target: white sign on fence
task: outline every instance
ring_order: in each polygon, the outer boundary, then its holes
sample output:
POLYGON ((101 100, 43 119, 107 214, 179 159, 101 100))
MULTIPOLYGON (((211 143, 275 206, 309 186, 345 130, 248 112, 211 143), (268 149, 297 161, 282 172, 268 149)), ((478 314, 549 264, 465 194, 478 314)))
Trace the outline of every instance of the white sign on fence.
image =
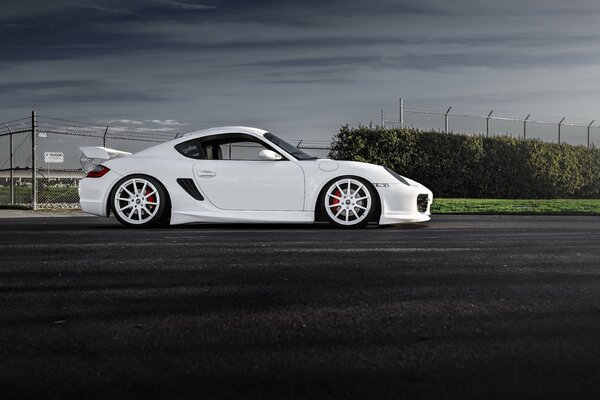
POLYGON ((62 152, 45 152, 44 155, 44 159, 45 163, 64 163, 64 153, 62 152))

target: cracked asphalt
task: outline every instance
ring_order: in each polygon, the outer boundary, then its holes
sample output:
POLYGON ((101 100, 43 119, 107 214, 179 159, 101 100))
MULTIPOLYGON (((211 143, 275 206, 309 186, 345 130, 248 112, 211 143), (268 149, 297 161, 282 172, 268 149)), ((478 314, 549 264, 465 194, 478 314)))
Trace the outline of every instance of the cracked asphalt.
POLYGON ((115 220, 75 215, 70 217, 0 218, 0 386, 3 399, 48 398, 175 398, 312 399, 485 398, 489 399, 550 398, 600 398, 600 217, 500 216, 437 216, 428 224, 352 231, 332 229, 327 225, 197 225, 146 230, 123 229, 115 220))

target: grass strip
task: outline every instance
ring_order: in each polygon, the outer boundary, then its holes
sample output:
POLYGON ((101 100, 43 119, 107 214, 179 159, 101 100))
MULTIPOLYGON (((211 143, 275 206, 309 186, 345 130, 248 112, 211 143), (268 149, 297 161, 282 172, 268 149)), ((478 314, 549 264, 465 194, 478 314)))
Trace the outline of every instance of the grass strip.
POLYGON ((492 215, 496 214, 539 215, 600 215, 600 199, 472 199, 450 198, 439 198, 434 200, 431 208, 432 214, 487 214, 492 215))

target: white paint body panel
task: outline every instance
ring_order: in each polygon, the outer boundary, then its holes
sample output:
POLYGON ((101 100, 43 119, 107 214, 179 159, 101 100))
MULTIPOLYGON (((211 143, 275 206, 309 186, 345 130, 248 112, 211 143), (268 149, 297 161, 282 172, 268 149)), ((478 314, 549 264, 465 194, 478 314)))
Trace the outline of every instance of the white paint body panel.
POLYGON ((342 176, 357 176, 375 185, 381 202, 380 224, 391 224, 421 222, 430 220, 430 207, 433 197, 432 191, 409 179, 410 186, 401 183, 381 166, 351 161, 315 160, 298 160, 262 136, 267 132, 256 128, 238 127, 221 127, 190 133, 180 138, 154 146, 132 155, 108 160, 102 164, 111 170, 101 178, 82 178, 79 188, 82 210, 87 213, 107 217, 109 213, 108 200, 110 192, 116 183, 124 177, 136 174, 152 176, 163 184, 171 200, 171 225, 197 222, 250 223, 314 223, 318 198, 321 191, 328 182, 342 176), (178 153, 173 146, 194 138, 228 133, 240 133, 250 135, 264 142, 281 154, 286 159, 279 161, 239 161, 190 159, 178 153), (194 200, 177 182, 177 178, 192 178, 196 183, 205 201, 194 200), (427 194, 430 200, 426 212, 418 212, 417 199, 418 194, 427 194))
POLYGON ((194 164, 194 177, 198 185, 214 205, 222 210, 273 211, 304 211, 304 174, 302 169, 297 163, 288 161, 275 161, 197 160, 194 164))

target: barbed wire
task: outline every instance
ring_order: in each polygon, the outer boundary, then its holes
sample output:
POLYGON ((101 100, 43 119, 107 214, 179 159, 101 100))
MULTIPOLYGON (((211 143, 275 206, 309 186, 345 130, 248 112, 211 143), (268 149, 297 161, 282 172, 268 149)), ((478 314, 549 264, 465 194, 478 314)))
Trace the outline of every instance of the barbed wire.
POLYGON ((31 131, 31 129, 21 129, 23 130, 12 131, 8 131, 4 133, 0 133, 0 137, 11 136, 12 134, 12 136, 25 133, 30 133, 31 131))
POLYGON ((6 123, 2 122, 4 123, 0 123, 0 133, 10 133, 19 130, 23 130, 27 128, 30 128, 31 125, 25 122, 21 123, 6 123))
MULTIPOLYGON (((36 130, 41 133, 108 139, 159 142, 171 140, 184 135, 185 133, 171 131, 158 130, 151 128, 132 128, 126 127, 95 124, 88 123, 65 118, 60 118, 43 115, 36 115, 36 130)), ((0 136, 26 132, 31 130, 31 118, 27 117, 5 122, 7 123, 20 122, 13 128, 30 128, 16 131, 11 131, 0 125, 0 136)), ((312 147, 316 149, 325 149, 329 146, 331 142, 327 140, 309 139, 285 139, 291 142, 296 142, 298 146, 305 148, 312 147)))
MULTIPOLYGON (((454 112, 449 115, 477 118, 484 117, 494 108, 494 114, 501 114, 508 115, 512 112, 495 107, 469 106, 465 106, 459 102, 454 104, 450 101, 446 104, 436 103, 432 103, 425 100, 403 99, 404 111, 409 112, 409 110, 426 111, 437 113, 445 114, 445 112, 451 105, 454 112)), ((538 112, 525 112, 520 120, 524 120, 525 116, 529 114, 538 116, 536 120, 529 119, 528 122, 536 122, 546 124, 556 124, 564 115, 558 118, 554 121, 550 120, 551 117, 547 114, 541 114, 538 112)), ((589 119, 579 116, 570 116, 566 119, 574 122, 572 124, 586 127, 591 119, 589 119)), ((390 115, 396 115, 398 112, 398 104, 396 104, 394 110, 390 115)), ((390 111, 387 106, 386 114, 390 111)))
POLYGON ((99 135, 82 133, 68 132, 56 130, 39 130, 39 132, 60 135, 82 137, 90 137, 100 139, 107 138, 105 139, 127 140, 144 142, 148 142, 161 143, 166 140, 159 140, 156 138, 151 138, 138 136, 134 136, 108 135, 105 138, 103 135, 99 135))
POLYGON ((140 128, 134 129, 123 127, 117 127, 85 126, 81 127, 71 126, 66 126, 62 124, 44 122, 36 124, 39 132, 47 129, 58 130, 63 132, 78 131, 93 132, 100 136, 103 136, 108 133, 113 133, 117 132, 123 134, 147 135, 148 136, 168 136, 173 137, 175 132, 162 130, 151 130, 151 128, 140 128))
POLYGON ((25 120, 31 120, 31 118, 29 117, 23 117, 25 118, 21 118, 9 121, 0 121, 1 124, 11 124, 9 123, 25 120))
POLYGON ((64 122, 68 122, 72 124, 77 124, 91 126, 100 128, 103 127, 102 125, 96 124, 92 124, 84 122, 71 120, 67 119, 52 117, 51 117, 40 115, 37 116, 38 121, 41 119, 46 119, 51 120, 64 122))
MULTIPOLYGON (((560 124, 564 126, 587 128, 588 127, 598 129, 600 125, 592 125, 560 122, 558 121, 549 121, 519 118, 508 117, 493 115, 474 115, 454 113, 450 112, 448 113, 437 111, 428 111, 413 109, 408 109, 404 108, 402 112, 409 113, 422 114, 443 116, 469 118, 497 120, 505 121, 535 123, 539 124, 556 125, 560 124)), ((384 120, 387 122, 400 122, 397 120, 384 120)))

